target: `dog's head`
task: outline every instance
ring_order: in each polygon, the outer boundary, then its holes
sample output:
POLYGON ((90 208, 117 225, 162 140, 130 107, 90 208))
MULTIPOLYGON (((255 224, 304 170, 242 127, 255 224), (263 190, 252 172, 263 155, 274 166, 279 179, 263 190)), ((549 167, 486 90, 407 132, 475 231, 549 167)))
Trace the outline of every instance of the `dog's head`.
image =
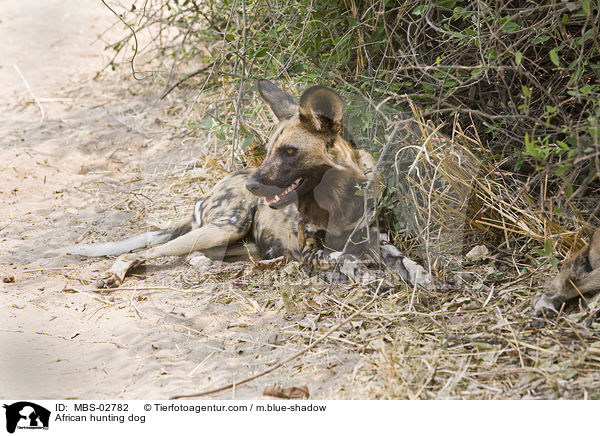
POLYGON ((296 201, 310 193, 321 181, 325 173, 332 168, 343 169, 345 161, 356 161, 355 150, 341 138, 343 106, 341 98, 331 89, 321 86, 314 86, 306 90, 298 101, 269 81, 258 80, 258 89, 262 97, 275 114, 279 121, 266 145, 266 153, 264 161, 247 183, 246 188, 256 195, 264 197, 267 204, 274 208, 279 208, 296 201))

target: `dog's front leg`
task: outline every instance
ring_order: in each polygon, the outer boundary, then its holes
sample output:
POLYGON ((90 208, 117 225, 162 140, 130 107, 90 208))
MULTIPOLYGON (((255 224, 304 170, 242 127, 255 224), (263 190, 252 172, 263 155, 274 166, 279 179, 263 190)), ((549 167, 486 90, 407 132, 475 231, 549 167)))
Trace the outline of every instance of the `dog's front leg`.
POLYGON ((302 263, 312 270, 331 271, 337 267, 342 274, 352 281, 356 283, 370 284, 376 281, 378 278, 374 272, 370 270, 364 262, 355 255, 331 250, 314 245, 307 245, 302 252, 302 263))
POLYGON ((591 272, 578 275, 574 274, 570 268, 560 273, 553 283, 555 290, 544 294, 534 300, 534 316, 539 317, 545 316, 550 317, 556 316, 563 304, 575 298, 592 294, 600 291, 600 269, 591 270, 591 272))
POLYGON ((600 227, 594 233, 589 244, 572 257, 563 263, 559 273, 552 281, 550 285, 551 291, 544 294, 534 300, 534 316, 538 317, 543 316, 555 316, 565 302, 580 296, 584 296, 600 291, 600 227))
POLYGON ((389 244, 383 244, 380 250, 381 256, 386 266, 399 276, 404 281, 412 285, 417 285, 430 290, 432 286, 431 276, 427 270, 416 262, 409 258, 403 255, 401 251, 394 246, 389 244))

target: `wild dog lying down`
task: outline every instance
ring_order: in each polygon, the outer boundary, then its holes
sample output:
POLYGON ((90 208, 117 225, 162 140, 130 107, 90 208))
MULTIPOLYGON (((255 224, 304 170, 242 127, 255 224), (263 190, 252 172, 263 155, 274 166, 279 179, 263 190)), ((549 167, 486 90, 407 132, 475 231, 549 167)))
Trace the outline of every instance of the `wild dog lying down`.
POLYGON ((583 297, 600 291, 600 227, 594 233, 589 244, 563 264, 557 277, 552 281, 551 286, 553 290, 543 295, 535 301, 534 306, 535 314, 540 317, 542 314, 549 315, 556 314, 564 303, 579 296, 583 297))
POLYGON ((379 246, 378 230, 368 223, 375 202, 357 194, 357 188, 367 182, 366 171, 373 168, 375 162, 367 152, 354 149, 342 136, 343 102, 335 92, 325 87, 315 86, 305 91, 298 102, 269 81, 259 80, 258 87, 260 94, 279 120, 266 145, 266 156, 259 168, 239 171, 222 179, 207 196, 197 201, 191 219, 171 229, 154 231, 114 243, 77 245, 65 250, 69 253, 90 256, 116 255, 144 247, 153 247, 137 253, 120 255, 101 285, 109 287, 119 286, 130 269, 148 260, 166 256, 186 255, 198 251, 207 253, 218 248, 239 254, 242 241, 253 240, 262 259, 276 258, 283 255, 298 259, 312 269, 328 270, 338 263, 341 272, 353 280, 361 280, 368 276, 358 257, 376 262, 382 261, 403 279, 413 284, 430 287, 430 276, 424 268, 402 255, 398 249, 390 245, 379 246))

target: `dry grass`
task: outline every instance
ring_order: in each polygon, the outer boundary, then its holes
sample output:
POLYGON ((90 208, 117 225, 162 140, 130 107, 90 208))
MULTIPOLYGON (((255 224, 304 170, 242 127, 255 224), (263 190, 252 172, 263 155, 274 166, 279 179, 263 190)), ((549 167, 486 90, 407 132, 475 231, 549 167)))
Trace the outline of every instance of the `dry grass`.
POLYGON ((523 180, 518 178, 510 171, 502 168, 503 161, 488 158, 488 152, 474 132, 471 137, 455 122, 452 127, 452 136, 449 138, 439 133, 442 126, 433 126, 424 120, 419 110, 411 104, 415 120, 422 137, 413 138, 415 145, 399 151, 396 155, 396 165, 401 151, 411 164, 407 171, 399 170, 406 192, 406 203, 412 205, 413 219, 417 228, 426 229, 427 244, 436 244, 444 253, 453 252, 460 247, 446 245, 449 239, 458 235, 461 239, 471 233, 490 239, 507 250, 519 250, 515 245, 529 246, 550 241, 556 243, 557 251, 564 255, 574 251, 584 244, 585 231, 589 229, 583 217, 578 214, 576 204, 570 203, 568 212, 555 210, 547 184, 540 183, 540 194, 533 198, 531 192, 532 179, 523 180))
POLYGON ((545 283, 557 270, 550 265, 553 257, 571 253, 584 244, 585 222, 577 213, 575 204, 568 219, 552 210, 549 196, 544 190, 538 203, 528 193, 528 187, 511 173, 485 159, 486 151, 476 136, 471 138, 455 122, 451 139, 439 134, 440 126, 433 126, 423 119, 418 109, 413 106, 414 118, 421 136, 414 136, 414 143, 399 149, 395 156, 396 173, 403 182, 403 202, 418 233, 422 237, 425 255, 440 275, 455 280, 458 290, 446 293, 426 293, 405 289, 381 302, 381 306, 366 316, 367 322, 385 326, 385 334, 368 345, 374 352, 365 356, 354 376, 350 397, 426 399, 583 398, 600 398, 600 377, 596 374, 600 359, 598 348, 597 298, 589 302, 589 308, 571 308, 555 322, 548 322, 538 330, 531 326, 531 299, 543 291, 545 283), (463 256, 477 243, 484 243, 492 254, 472 263, 463 256), (547 246, 550 240, 552 252, 532 251, 532 247, 547 246))
MULTIPOLYGON (((526 398, 600 398, 600 339, 595 309, 571 307, 557 320, 537 329, 531 328, 531 301, 554 270, 547 257, 531 253, 531 249, 552 238, 561 257, 583 243, 583 220, 565 219, 536 203, 510 172, 487 162, 483 145, 455 124, 451 139, 438 134, 439 130, 425 121, 415 107, 414 112, 418 133, 412 146, 397 150, 394 156, 398 174, 404 180, 402 194, 414 227, 421 229, 423 256, 438 275, 454 280, 457 288, 449 292, 423 292, 403 285, 376 299, 375 303, 313 349, 288 364, 297 375, 305 371, 331 371, 337 356, 354 356, 353 370, 340 369, 346 381, 335 389, 319 395, 334 398, 392 398, 415 399, 465 398, 474 399, 526 398), (465 252, 485 240, 492 254, 474 263, 463 260, 465 252)), ((235 166, 229 166, 232 146, 209 131, 185 128, 191 119, 201 120, 211 105, 235 95, 233 88, 224 87, 200 95, 190 112, 185 88, 172 93, 160 125, 151 129, 172 132, 169 140, 150 141, 144 152, 139 177, 127 184, 135 201, 103 206, 132 208, 152 226, 160 227, 189 213, 195 199, 235 167, 258 162, 250 149, 236 152, 235 166)), ((331 285, 317 277, 309 277, 296 262, 260 270, 253 261, 242 263, 225 263, 203 275, 188 267, 169 279, 175 287, 211 293, 211 301, 243 303, 249 312, 276 311, 284 314, 278 333, 286 337, 286 344, 298 350, 307 347, 343 319, 350 316, 371 299, 374 290, 346 284, 331 285)), ((266 136, 270 118, 253 102, 254 119, 246 120, 266 136)), ((164 269, 160 274, 166 277, 172 273, 164 269)), ((310 392, 320 390, 313 385, 310 392)))

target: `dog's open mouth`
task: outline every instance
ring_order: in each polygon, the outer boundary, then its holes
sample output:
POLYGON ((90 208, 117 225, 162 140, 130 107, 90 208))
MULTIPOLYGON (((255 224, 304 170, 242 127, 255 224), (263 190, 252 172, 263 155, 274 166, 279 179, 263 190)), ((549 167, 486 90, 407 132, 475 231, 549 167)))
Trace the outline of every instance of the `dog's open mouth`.
POLYGON ((297 199, 296 190, 303 184, 304 180, 303 178, 297 178, 291 185, 285 189, 280 193, 274 196, 266 196, 265 199, 266 204, 272 207, 276 207, 285 205, 296 199, 297 199))

